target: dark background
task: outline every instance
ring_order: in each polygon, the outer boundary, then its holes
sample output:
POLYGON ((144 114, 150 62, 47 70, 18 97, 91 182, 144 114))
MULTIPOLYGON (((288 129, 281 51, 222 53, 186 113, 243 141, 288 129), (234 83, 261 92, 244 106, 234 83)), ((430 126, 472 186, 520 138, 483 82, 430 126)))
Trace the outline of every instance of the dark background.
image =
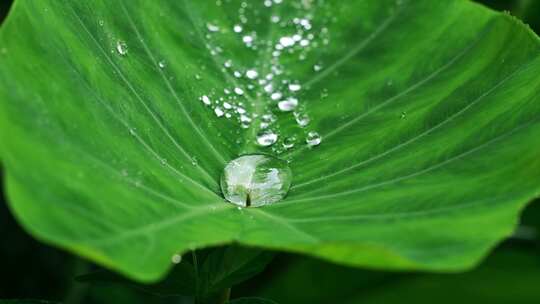
MULTIPOLYGON (((458 301, 465 303, 540 303, 540 245, 538 233, 540 226, 540 202, 535 202, 526 209, 522 218, 522 225, 527 228, 518 235, 504 242, 475 270, 463 274, 447 275, 378 272, 342 267, 314 259, 287 254, 279 254, 263 273, 233 289, 233 296, 255 295, 273 298, 282 304, 293 303, 371 303, 430 303, 434 301, 441 303, 454 303, 458 301)), ((16 223, 7 206, 2 186, 0 190, 0 292, 0 298, 26 298, 60 300, 66 303, 177 303, 172 299, 157 298, 129 288, 114 286, 90 286, 74 282, 73 277, 96 267, 62 251, 35 241, 16 223)), ((506 10, 525 21, 538 33, 540 29, 540 0, 485 0, 480 2, 499 10, 506 10)), ((0 0, 0 23, 7 13, 12 1, 0 0)))

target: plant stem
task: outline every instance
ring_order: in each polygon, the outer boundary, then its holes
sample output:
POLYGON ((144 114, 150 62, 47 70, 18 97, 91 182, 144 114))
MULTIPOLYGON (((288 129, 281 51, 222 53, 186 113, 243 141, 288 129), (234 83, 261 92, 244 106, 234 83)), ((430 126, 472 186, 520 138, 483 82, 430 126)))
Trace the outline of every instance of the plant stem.
POLYGON ((228 288, 224 290, 220 298, 219 299, 218 304, 225 304, 229 302, 231 292, 231 288, 228 288))
POLYGON ((193 249, 191 252, 192 255, 193 265, 195 273, 195 281, 196 293, 195 298, 197 299, 199 296, 199 287, 200 289, 199 282, 199 277, 198 262, 195 249, 194 251, 193 249))

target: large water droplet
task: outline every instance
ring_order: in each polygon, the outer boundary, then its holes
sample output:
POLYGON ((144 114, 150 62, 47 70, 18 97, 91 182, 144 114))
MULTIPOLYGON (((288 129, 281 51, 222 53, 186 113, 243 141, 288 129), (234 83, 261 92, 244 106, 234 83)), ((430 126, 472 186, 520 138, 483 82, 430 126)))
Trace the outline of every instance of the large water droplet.
POLYGON ((244 207, 258 207, 274 203, 283 199, 286 195, 290 187, 292 179, 292 173, 286 161, 266 155, 260 154, 245 155, 233 160, 227 164, 221 178, 221 187, 224 197, 230 202, 236 205, 244 207))

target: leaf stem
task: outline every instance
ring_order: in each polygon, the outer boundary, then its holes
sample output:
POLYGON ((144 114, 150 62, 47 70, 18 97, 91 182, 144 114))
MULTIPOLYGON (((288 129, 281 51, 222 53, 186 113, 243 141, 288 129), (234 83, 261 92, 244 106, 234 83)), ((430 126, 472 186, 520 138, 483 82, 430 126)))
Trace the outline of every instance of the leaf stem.
POLYGON ((193 265, 195 273, 195 277, 196 283, 195 281, 196 289, 196 297, 200 296, 199 295, 199 277, 198 262, 195 249, 194 251, 193 249, 191 252, 192 255, 193 265))

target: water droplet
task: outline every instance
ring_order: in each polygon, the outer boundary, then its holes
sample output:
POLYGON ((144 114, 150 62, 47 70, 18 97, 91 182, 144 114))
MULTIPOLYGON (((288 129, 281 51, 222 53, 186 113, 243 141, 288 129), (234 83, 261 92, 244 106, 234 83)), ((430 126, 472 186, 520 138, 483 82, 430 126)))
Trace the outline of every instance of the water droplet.
POLYGON ((243 95, 244 93, 244 91, 240 88, 236 87, 235 89, 234 87, 234 92, 238 95, 243 95))
POLYGON ((233 27, 233 31, 236 33, 241 33, 243 29, 241 25, 236 25, 233 27))
POLYGON ((304 127, 305 127, 309 124, 310 120, 309 116, 307 114, 303 113, 296 113, 296 112, 294 113, 295 119, 296 121, 299 126, 303 128, 304 127))
POLYGON ((221 117, 225 114, 223 110, 219 107, 215 107, 217 108, 214 108, 214 112, 217 117, 221 117))
POLYGON ((291 37, 285 36, 280 38, 279 42, 282 47, 289 47, 294 45, 295 44, 295 40, 291 37))
POLYGON ((316 146, 320 144, 322 140, 322 139, 318 132, 312 131, 308 133, 306 139, 306 143, 311 147, 316 146))
POLYGON ((271 204, 282 200, 288 192, 292 181, 292 173, 286 161, 267 155, 257 154, 252 155, 245 155, 235 159, 227 164, 221 177, 221 186, 222 192, 226 200, 240 207, 258 207, 271 204))
POLYGON ((322 65, 318 64, 315 64, 313 68, 314 70, 314 71, 318 72, 318 71, 322 70, 322 65))
POLYGON ((259 145, 265 147, 273 145, 277 140, 278 139, 278 135, 272 131, 268 130, 259 133, 256 140, 259 145))
POLYGON ((173 264, 177 264, 181 263, 182 259, 182 256, 179 254, 174 254, 171 259, 171 261, 173 264))
POLYGON ((301 85, 299 84, 289 84, 289 90, 293 92, 299 91, 301 89, 301 85))
POLYGON ((402 112, 400 116, 401 119, 405 119, 407 115, 407 113, 406 112, 402 112))
POLYGON ((292 111, 297 107, 298 103, 298 99, 297 99, 293 97, 290 97, 285 100, 280 101, 278 104, 278 108, 282 111, 287 112, 292 111))
POLYGON ((217 25, 209 23, 207 23, 207 29, 211 32, 218 32, 220 29, 217 25))
POLYGON ((254 70, 248 70, 246 73, 246 77, 250 79, 256 79, 258 76, 258 72, 254 70))
POLYGON ((272 93, 271 96, 270 96, 272 100, 278 100, 282 98, 282 93, 280 92, 274 92, 276 93, 272 93))
POLYGON ((286 149, 290 149, 294 147, 296 140, 296 138, 294 137, 287 137, 289 138, 285 138, 283 142, 283 147, 286 149))
POLYGON ((164 69, 166 65, 164 61, 160 61, 158 64, 159 68, 163 69, 163 67, 164 69))
POLYGON ((242 39, 245 44, 250 45, 251 45, 251 44, 253 41, 253 37, 248 35, 246 36, 244 36, 243 39, 242 39))
POLYGON ((206 95, 204 95, 200 97, 200 100, 206 105, 211 105, 211 101, 209 97, 206 95))
POLYGON ((124 42, 119 40, 116 44, 116 49, 118 53, 119 54, 123 56, 127 55, 128 51, 127 44, 124 42))

